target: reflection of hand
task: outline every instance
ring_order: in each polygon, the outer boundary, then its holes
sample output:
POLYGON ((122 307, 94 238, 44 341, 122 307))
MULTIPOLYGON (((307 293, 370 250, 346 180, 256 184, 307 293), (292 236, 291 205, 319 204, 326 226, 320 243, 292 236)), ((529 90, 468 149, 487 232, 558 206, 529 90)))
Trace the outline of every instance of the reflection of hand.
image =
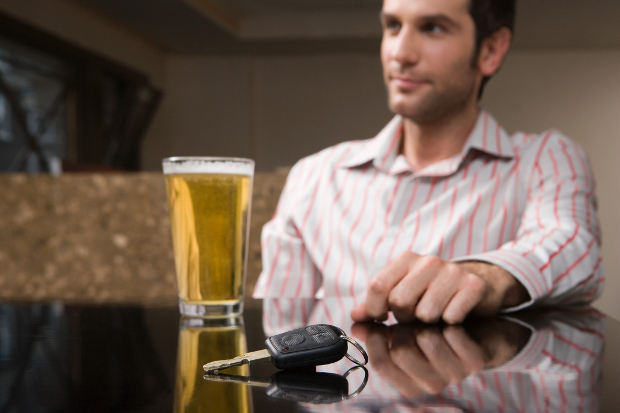
POLYGON ((350 316, 357 322, 376 320, 386 320, 388 311, 391 311, 399 322, 409 322, 416 319, 430 323, 443 319, 448 323, 454 324, 462 322, 471 311, 479 315, 493 315, 502 307, 516 306, 528 300, 528 294, 525 288, 510 274, 498 266, 479 262, 452 263, 433 256, 422 256, 410 251, 402 254, 372 277, 368 288, 366 302, 353 309, 350 316))
POLYGON ((474 333, 475 340, 468 334, 463 326, 430 326, 418 324, 399 324, 391 326, 375 323, 353 324, 352 335, 365 342, 373 369, 405 397, 412 397, 424 393, 438 394, 451 384, 459 383, 468 376, 485 368, 503 364, 515 355, 529 336, 529 330, 516 324, 504 320, 493 319, 471 324, 477 326, 474 333), (479 326, 486 323, 484 328, 479 326))

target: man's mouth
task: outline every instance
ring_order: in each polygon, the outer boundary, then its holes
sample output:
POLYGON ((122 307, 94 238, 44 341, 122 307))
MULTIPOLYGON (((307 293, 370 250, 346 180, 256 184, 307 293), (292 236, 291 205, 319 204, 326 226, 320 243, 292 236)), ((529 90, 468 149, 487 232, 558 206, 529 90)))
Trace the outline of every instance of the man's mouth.
POLYGON ((413 77, 398 75, 390 76, 390 82, 398 88, 400 89, 407 90, 417 88, 428 82, 425 80, 413 77))

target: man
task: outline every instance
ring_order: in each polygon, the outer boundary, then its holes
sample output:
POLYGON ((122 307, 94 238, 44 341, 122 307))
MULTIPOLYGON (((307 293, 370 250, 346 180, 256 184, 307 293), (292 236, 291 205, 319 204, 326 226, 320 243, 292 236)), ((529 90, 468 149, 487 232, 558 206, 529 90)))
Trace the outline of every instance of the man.
POLYGON ((385 320, 390 310, 397 320, 459 323, 470 313, 489 315, 502 310, 515 310, 535 303, 554 304, 590 301, 601 293, 603 279, 592 177, 584 150, 554 130, 538 136, 520 133, 509 137, 489 113, 480 109, 477 102, 485 82, 500 68, 511 42, 515 0, 384 0, 381 16, 383 31, 381 55, 390 108, 397 116, 372 140, 342 143, 298 162, 290 173, 274 218, 263 228, 263 269, 254 296, 367 296, 350 314, 355 321, 385 320))

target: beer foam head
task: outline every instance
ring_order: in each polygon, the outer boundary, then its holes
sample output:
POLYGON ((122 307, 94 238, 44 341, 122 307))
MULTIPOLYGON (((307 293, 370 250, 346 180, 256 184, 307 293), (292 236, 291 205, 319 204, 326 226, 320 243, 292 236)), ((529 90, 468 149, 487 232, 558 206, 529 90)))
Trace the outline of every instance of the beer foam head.
POLYGON ((225 174, 247 175, 252 176, 254 172, 254 161, 249 159, 241 158, 194 157, 174 157, 164 159, 162 163, 164 174, 183 174, 202 173, 225 174))

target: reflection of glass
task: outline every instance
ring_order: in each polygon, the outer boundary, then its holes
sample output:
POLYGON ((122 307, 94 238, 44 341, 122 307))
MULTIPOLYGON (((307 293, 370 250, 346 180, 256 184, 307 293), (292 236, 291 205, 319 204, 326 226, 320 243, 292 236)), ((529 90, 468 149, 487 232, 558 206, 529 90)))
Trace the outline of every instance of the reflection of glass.
POLYGON ((163 161, 171 220, 180 308, 183 315, 210 317, 239 315, 242 311, 245 270, 247 259, 247 241, 254 161, 248 159, 228 158, 168 158, 163 161))
MULTIPOLYGON (((208 362, 217 360, 228 359, 241 355, 247 351, 246 337, 242 318, 206 319, 198 319, 182 318, 179 333, 177 367, 174 413, 213 412, 251 412, 251 394, 248 388, 241 384, 212 382, 203 379, 204 372, 202 366, 208 362)), ((241 375, 249 375, 249 367, 245 365, 226 369, 230 374, 241 375)))

